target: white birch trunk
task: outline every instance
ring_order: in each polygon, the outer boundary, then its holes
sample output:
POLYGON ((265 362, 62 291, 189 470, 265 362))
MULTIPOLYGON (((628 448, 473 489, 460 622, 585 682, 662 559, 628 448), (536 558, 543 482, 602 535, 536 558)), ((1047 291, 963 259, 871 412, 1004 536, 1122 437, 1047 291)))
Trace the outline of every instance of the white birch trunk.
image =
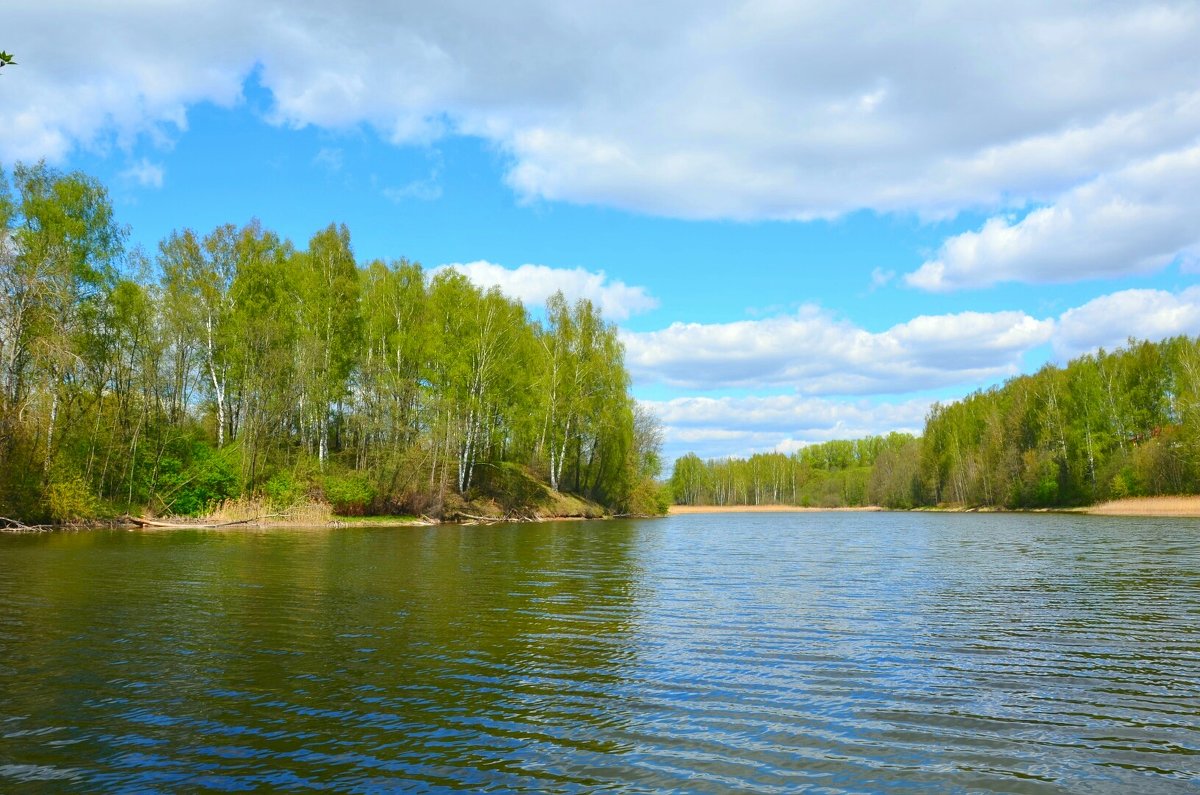
POLYGON ((211 313, 209 313, 206 320, 207 354, 208 369, 213 386, 218 408, 217 422, 218 448, 222 448, 224 443, 225 409, 225 384, 223 379, 218 379, 214 358, 213 321, 211 313))

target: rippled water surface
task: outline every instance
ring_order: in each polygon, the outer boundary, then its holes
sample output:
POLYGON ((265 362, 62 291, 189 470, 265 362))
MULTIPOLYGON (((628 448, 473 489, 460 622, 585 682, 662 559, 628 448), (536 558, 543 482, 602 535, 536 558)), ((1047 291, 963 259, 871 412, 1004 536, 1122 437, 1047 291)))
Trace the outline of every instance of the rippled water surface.
POLYGON ((664 520, 510 526, 248 532, 92 533, 0 538, 0 792, 253 790, 579 792, 1200 792, 1200 522, 1042 515, 794 514, 683 516, 664 520))

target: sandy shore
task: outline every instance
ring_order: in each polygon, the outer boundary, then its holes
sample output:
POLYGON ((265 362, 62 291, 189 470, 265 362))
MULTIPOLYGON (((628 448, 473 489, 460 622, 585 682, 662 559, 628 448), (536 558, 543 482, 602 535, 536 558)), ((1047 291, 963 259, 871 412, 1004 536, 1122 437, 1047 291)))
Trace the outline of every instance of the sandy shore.
POLYGON ((698 514, 736 513, 797 513, 837 511, 842 512, 861 512, 879 511, 883 509, 875 506, 832 508, 822 508, 780 505, 713 506, 709 505, 674 505, 669 508, 669 515, 698 514))

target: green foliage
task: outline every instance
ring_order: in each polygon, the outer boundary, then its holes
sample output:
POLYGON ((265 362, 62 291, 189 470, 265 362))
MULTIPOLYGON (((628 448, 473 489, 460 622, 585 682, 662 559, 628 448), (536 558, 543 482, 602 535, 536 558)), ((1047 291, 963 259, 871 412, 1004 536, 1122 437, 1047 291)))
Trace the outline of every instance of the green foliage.
MULTIPOLYGON (((254 221, 240 227, 224 223, 205 235, 183 228, 160 242, 153 267, 141 251, 127 251, 104 187, 84 174, 64 174, 41 164, 14 168, 11 183, 0 173, 0 234, 13 243, 0 250, 0 503, 25 517, 49 512, 43 478, 53 465, 75 472, 94 497, 114 505, 195 515, 227 497, 261 493, 276 505, 323 493, 344 512, 378 508, 436 514, 451 496, 460 501, 488 471, 507 464, 526 466, 558 487, 619 508, 660 468, 660 434, 632 402, 618 333, 587 300, 570 306, 559 296, 545 324, 532 321, 521 304, 449 270, 430 278, 418 264, 403 260, 357 265, 347 227, 331 225, 315 233, 302 250, 254 221)), ((517 483, 514 500, 530 496, 517 483)))
POLYGON ((673 497, 678 504, 687 505, 697 505, 710 498, 711 485, 710 470, 696 454, 690 452, 676 461, 670 480, 673 497))
POLYGON ((872 501, 902 506, 909 500, 915 467, 903 465, 914 452, 916 440, 907 434, 892 434, 886 437, 872 437, 849 441, 839 440, 807 446, 791 456, 780 453, 757 454, 743 460, 736 459, 703 461, 691 453, 677 460, 670 481, 673 497, 682 504, 751 505, 785 504, 818 507, 862 506, 872 501))
POLYGON ((669 484, 656 482, 652 480, 643 480, 636 485, 628 501, 628 513, 637 516, 661 516, 666 514, 673 503, 673 493, 669 484))
POLYGON ((324 499, 333 507, 335 513, 348 516, 361 515, 367 513, 376 495, 375 489, 366 476, 361 473, 351 472, 337 475, 329 474, 320 479, 324 499))
POLYGON ((97 517, 98 502, 84 479, 76 474, 60 474, 52 478, 45 490, 45 499, 50 517, 57 522, 77 522, 91 520, 97 517))
POLYGON ((301 503, 306 499, 308 491, 307 485, 302 481, 290 470, 282 470, 267 480, 263 487, 263 492, 267 499, 270 506, 274 509, 283 510, 301 503))
POLYGON ((1157 343, 1131 341, 1126 349, 1081 357, 1060 368, 1048 364, 1038 372, 930 409, 921 439, 901 434, 812 445, 789 457, 778 454, 756 455, 745 461, 701 461, 692 454, 678 459, 672 479, 676 498, 684 503, 755 504, 778 502, 829 507, 867 502, 897 509, 941 504, 1019 508, 1069 506, 1128 496, 1195 493, 1200 492, 1200 339, 1180 337, 1157 343))
POLYGON ((210 510, 223 500, 240 494, 238 478, 227 456, 219 453, 206 443, 196 440, 189 445, 177 447, 184 457, 164 456, 160 462, 156 493, 163 511, 185 515, 200 515, 210 510))

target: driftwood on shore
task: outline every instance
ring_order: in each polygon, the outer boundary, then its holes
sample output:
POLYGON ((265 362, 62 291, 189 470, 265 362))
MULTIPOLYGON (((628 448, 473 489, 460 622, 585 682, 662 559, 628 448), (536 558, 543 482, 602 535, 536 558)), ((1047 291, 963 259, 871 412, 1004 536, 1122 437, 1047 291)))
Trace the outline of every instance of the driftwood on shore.
POLYGON ((171 522, 141 517, 125 516, 123 520, 138 527, 164 529, 214 529, 239 525, 255 523, 263 519, 272 518, 271 516, 255 517, 246 519, 216 523, 194 522, 171 522))
POLYGON ((38 533, 49 532, 55 528, 51 525, 27 525, 20 521, 6 517, 0 516, 0 532, 5 533, 19 534, 24 533, 38 533))

